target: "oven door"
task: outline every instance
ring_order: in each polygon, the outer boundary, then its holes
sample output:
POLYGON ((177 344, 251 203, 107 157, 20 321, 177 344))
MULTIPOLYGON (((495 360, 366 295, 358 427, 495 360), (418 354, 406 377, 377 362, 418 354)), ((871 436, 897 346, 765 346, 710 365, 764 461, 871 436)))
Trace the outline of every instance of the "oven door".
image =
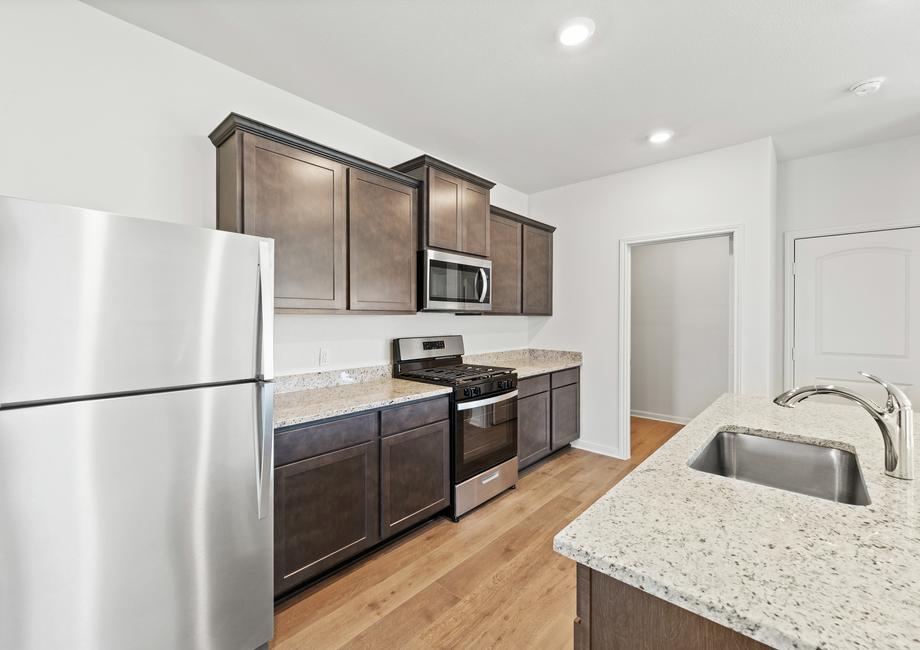
POLYGON ((426 250, 422 266, 424 270, 423 287, 423 308, 427 310, 468 311, 491 311, 491 260, 430 250, 426 250))
POLYGON ((481 399, 456 403, 456 433, 454 449, 454 466, 455 470, 454 483, 457 484, 517 455, 517 390, 481 399))

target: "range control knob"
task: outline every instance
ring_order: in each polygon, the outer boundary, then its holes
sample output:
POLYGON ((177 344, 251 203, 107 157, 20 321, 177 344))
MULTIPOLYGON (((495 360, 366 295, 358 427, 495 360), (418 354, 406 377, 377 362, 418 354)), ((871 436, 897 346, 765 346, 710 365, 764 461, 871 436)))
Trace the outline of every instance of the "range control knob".
POLYGON ((470 397, 474 394, 473 393, 471 388, 464 388, 463 393, 464 397, 470 397))
POLYGON ((481 393, 481 388, 479 387, 475 387, 471 390, 473 390, 473 395, 475 396, 479 396, 481 393))

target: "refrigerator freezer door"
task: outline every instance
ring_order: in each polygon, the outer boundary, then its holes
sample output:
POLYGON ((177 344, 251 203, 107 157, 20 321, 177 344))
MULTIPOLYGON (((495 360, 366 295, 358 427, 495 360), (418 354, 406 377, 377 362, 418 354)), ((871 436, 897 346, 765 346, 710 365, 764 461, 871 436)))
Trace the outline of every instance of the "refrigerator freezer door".
POLYGON ((272 637, 272 516, 259 516, 261 456, 272 453, 271 444, 261 446, 258 405, 271 406, 271 393, 260 399, 258 382, 0 411, 0 647, 24 650, 59 648, 95 650, 154 649, 253 650, 272 637))
POLYGON ((193 227, 0 197, 0 406, 33 401, 64 400, 77 397, 271 377, 271 360, 260 352, 260 336, 270 342, 273 295, 260 297, 260 291, 272 292, 272 282, 261 282, 260 271, 270 274, 273 251, 271 240, 193 227))

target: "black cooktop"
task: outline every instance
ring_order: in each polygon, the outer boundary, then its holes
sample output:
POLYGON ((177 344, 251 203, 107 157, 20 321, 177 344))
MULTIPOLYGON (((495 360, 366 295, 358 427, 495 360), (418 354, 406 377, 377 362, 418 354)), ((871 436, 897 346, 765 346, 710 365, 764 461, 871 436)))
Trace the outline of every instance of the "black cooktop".
POLYGON ((509 374, 513 373, 515 369, 509 368, 464 364, 457 364, 411 370, 400 372, 398 376, 449 385, 456 385, 509 374))

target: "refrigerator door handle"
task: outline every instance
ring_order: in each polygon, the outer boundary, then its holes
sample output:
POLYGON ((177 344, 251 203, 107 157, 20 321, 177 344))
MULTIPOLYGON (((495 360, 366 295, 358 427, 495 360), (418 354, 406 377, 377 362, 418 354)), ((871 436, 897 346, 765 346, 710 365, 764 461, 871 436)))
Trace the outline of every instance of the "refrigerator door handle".
POLYGON ((258 516, 260 520, 266 518, 272 510, 271 494, 272 490, 273 460, 273 399, 274 385, 270 383, 259 383, 257 391, 256 461, 256 489, 258 516))
POLYGON ((274 291, 273 242, 259 241, 259 301, 258 340, 257 379, 264 381, 273 381, 273 325, 274 291))

